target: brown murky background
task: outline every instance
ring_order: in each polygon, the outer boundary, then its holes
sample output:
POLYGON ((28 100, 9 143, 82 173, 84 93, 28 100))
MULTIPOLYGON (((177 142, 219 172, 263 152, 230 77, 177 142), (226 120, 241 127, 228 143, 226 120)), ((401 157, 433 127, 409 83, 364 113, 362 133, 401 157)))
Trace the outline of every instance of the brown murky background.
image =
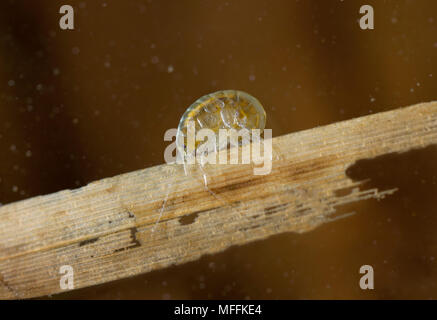
MULTIPOLYGON (((255 95, 264 104, 268 117, 267 127, 272 128, 275 136, 412 104, 437 99, 437 2, 433 0, 356 1, 352 0, 276 0, 214 1, 114 0, 62 1, 75 7, 75 31, 61 31, 58 25, 60 4, 51 0, 1 0, 0 6, 0 202, 4 204, 69 188, 77 188, 94 180, 163 163, 163 152, 168 143, 163 141, 164 131, 175 126, 187 106, 204 94, 223 89, 240 89, 255 95), (363 2, 373 5, 375 12, 375 31, 363 31, 358 27, 359 9, 363 2)), ((306 234, 283 234, 200 259, 194 262, 111 283, 58 295, 53 298, 167 299, 180 298, 265 298, 269 299, 348 298, 437 298, 437 213, 435 202, 437 191, 437 150, 431 147, 422 150, 361 161, 347 171, 352 179, 370 178, 371 187, 398 187, 400 192, 380 202, 373 200, 353 205, 347 209, 357 212, 352 216, 323 226, 306 234), (366 263, 375 269, 375 291, 362 291, 359 287, 359 267, 366 263)))

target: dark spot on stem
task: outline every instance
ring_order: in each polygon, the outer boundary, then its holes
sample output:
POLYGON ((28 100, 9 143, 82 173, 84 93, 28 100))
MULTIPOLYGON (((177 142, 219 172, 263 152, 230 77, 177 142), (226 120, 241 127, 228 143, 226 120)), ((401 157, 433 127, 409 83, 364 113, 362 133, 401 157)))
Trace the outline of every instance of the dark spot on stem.
POLYGON ((137 240, 136 235, 136 234, 138 231, 136 227, 133 227, 129 229, 131 233, 131 241, 129 246, 122 248, 116 249, 114 252, 114 253, 119 252, 126 250, 135 248, 141 246, 141 243, 137 240))
POLYGON ((80 242, 79 245, 79 247, 90 244, 94 243, 94 242, 98 241, 99 238, 98 237, 96 238, 88 239, 80 242))
POLYGON ((127 211, 129 218, 135 218, 135 215, 129 211, 127 211))
POLYGON ((195 220, 199 215, 200 214, 215 210, 219 208, 220 207, 214 207, 209 209, 197 211, 183 216, 179 218, 179 223, 182 225, 188 225, 194 223, 195 220))
POLYGON ((275 206, 266 207, 264 210, 265 215, 269 215, 286 209, 289 205, 288 203, 284 203, 284 204, 275 205, 275 206))
POLYGON ((194 213, 187 215, 183 216, 179 219, 179 223, 182 225, 188 225, 194 223, 195 220, 198 216, 198 212, 194 212, 194 213))

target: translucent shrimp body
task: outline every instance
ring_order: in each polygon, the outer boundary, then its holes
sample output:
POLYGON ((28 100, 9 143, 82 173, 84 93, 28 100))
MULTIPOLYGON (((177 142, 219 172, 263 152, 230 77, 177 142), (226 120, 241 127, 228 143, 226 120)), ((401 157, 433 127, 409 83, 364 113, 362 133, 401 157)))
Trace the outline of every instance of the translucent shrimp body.
MULTIPOLYGON (((243 129, 258 129, 263 130, 266 122, 266 114, 264 108, 258 100, 249 94, 238 90, 225 90, 209 94, 202 97, 196 101, 186 110, 179 123, 176 142, 178 150, 182 155, 186 155, 187 145, 187 130, 189 121, 193 121, 195 126, 196 131, 206 128, 213 130, 217 134, 220 129, 234 129, 238 130, 243 129)), ((216 151, 225 148, 227 145, 221 146, 217 145, 216 151)), ((199 142, 195 142, 195 148, 197 148, 199 142)))
MULTIPOLYGON (((189 174, 187 170, 187 158, 195 155, 199 143, 195 142, 193 154, 187 153, 187 136, 189 123, 194 121, 195 131, 207 128, 218 134, 220 129, 233 129, 237 130, 246 129, 258 129, 263 130, 266 122, 266 114, 264 109, 260 102, 255 98, 247 93, 236 90, 225 90, 205 95, 193 103, 184 113, 179 123, 176 138, 176 145, 179 156, 183 160, 185 175, 189 174)), ((203 183, 206 190, 219 201, 226 205, 226 201, 208 188, 207 174, 204 168, 202 161, 199 165, 203 178, 203 183)), ((152 231, 154 230, 163 214, 171 187, 171 183, 167 189, 167 193, 163 205, 160 210, 158 219, 152 231)), ((227 147, 227 143, 221 146, 217 143, 215 152, 227 147)))

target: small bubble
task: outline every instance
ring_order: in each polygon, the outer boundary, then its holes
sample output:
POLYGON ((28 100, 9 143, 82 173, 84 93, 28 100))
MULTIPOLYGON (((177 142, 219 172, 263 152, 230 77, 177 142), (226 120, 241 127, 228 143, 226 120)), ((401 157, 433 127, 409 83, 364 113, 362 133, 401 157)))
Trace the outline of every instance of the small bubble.
POLYGON ((72 52, 74 55, 78 55, 80 53, 80 49, 78 47, 74 47, 72 48, 72 52))
POLYGON ((8 83, 9 86, 12 87, 15 85, 15 81, 13 80, 9 80, 8 83))
POLYGON ((174 71, 174 67, 171 65, 169 65, 167 69, 168 74, 169 73, 172 73, 174 71))
POLYGON ((12 188, 12 190, 13 192, 17 192, 18 191, 18 187, 14 185, 12 188))
POLYGON ((60 74, 60 70, 58 68, 54 68, 52 72, 54 73, 52 74, 56 76, 60 74))

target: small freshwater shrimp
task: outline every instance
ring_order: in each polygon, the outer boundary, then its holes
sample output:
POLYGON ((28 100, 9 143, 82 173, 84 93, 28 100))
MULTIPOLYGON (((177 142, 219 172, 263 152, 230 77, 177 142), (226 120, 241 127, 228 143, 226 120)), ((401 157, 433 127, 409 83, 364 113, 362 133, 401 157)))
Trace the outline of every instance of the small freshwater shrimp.
MULTIPOLYGON (((236 90, 222 90, 201 97, 189 106, 181 118, 177 129, 176 142, 177 151, 183 162, 185 175, 189 176, 188 167, 189 160, 194 160, 198 154, 199 141, 194 141, 194 149, 189 153, 187 134, 189 123, 194 123, 196 131, 206 128, 212 130, 218 136, 219 129, 233 129, 237 130, 246 129, 258 129, 262 131, 265 127, 266 119, 266 114, 264 108, 256 98, 245 92, 236 90)), ((225 201, 208 188, 208 179, 203 160, 199 161, 199 167, 202 173, 204 187, 210 194, 220 201, 225 204, 225 201)), ((153 231, 163 214, 171 185, 169 185, 163 205, 160 210, 159 216, 152 231, 153 231)), ((226 143, 221 145, 218 141, 214 151, 217 152, 228 147, 227 140, 226 143)))

